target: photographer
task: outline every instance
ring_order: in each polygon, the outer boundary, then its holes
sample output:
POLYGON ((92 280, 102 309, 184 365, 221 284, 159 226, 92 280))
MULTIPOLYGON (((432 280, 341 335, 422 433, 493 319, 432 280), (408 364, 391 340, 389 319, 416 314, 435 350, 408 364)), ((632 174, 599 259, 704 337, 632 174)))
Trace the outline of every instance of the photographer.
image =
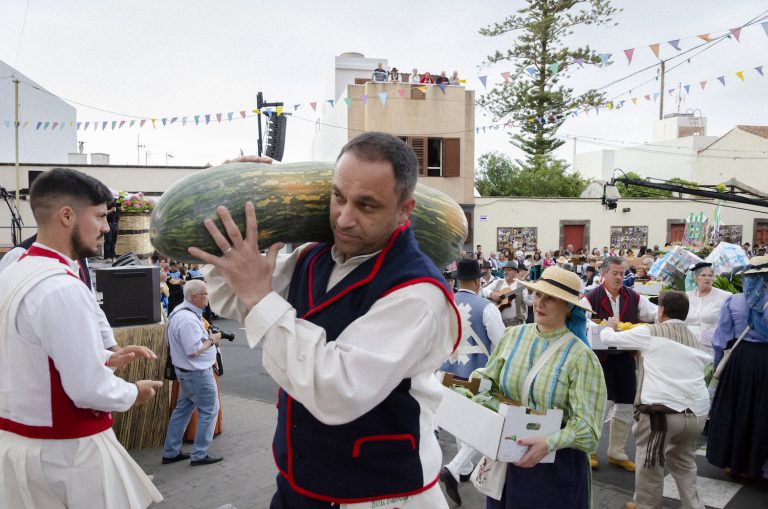
POLYGON ((205 329, 202 317, 202 311, 208 303, 207 285, 204 281, 193 280, 184 285, 184 302, 176 307, 169 317, 166 338, 170 347, 171 358, 180 387, 178 400, 169 422, 163 453, 163 464, 171 463, 191 458, 191 466, 205 465, 220 462, 224 457, 212 455, 208 453, 213 437, 217 414, 220 408, 217 387, 214 377, 213 367, 216 361, 216 350, 221 340, 221 333, 209 334, 205 329), (198 412, 198 420, 194 440, 194 448, 191 455, 182 453, 181 449, 184 432, 195 408, 198 412))

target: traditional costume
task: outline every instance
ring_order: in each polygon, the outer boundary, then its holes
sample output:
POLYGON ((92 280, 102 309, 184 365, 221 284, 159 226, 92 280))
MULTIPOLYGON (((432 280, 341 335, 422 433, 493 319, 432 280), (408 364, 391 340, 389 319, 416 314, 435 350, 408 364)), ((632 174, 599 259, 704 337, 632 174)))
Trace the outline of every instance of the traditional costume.
POLYGON ((220 315, 244 319, 250 346, 262 345, 264 369, 280 384, 278 422, 272 448, 280 474, 271 508, 330 508, 332 503, 348 507, 370 507, 373 500, 377 506, 428 509, 447 507, 437 482, 443 454, 433 432, 441 388, 433 373, 454 349, 461 333, 452 293, 433 264, 419 249, 409 223, 396 229, 381 252, 344 259, 334 246, 323 244, 304 246, 286 259, 278 260, 270 293, 248 312, 227 287, 217 269, 206 275, 213 306, 220 315))
POLYGON ((76 508, 143 508, 163 498, 149 479, 118 442, 112 430, 112 411, 124 411, 131 407, 137 396, 137 387, 115 376, 105 364, 110 354, 104 347, 99 327, 99 309, 88 287, 79 280, 77 262, 37 242, 11 268, 0 273, 0 507, 37 509, 76 508))

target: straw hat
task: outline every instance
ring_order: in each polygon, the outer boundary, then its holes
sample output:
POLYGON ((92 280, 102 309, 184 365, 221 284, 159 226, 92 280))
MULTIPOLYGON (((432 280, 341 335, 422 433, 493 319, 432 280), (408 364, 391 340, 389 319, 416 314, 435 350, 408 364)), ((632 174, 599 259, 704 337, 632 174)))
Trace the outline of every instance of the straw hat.
POLYGON ((532 283, 521 281, 519 283, 530 289, 559 299, 588 311, 593 310, 579 301, 582 283, 581 279, 576 273, 554 266, 546 268, 541 276, 537 281, 532 283))
POLYGON ((556 259, 556 263, 561 264, 568 263, 569 261, 569 259, 563 256, 561 256, 556 259))
POLYGON ((768 272, 768 256, 754 256, 749 261, 749 269, 742 273, 745 274, 743 275, 762 273, 768 272))

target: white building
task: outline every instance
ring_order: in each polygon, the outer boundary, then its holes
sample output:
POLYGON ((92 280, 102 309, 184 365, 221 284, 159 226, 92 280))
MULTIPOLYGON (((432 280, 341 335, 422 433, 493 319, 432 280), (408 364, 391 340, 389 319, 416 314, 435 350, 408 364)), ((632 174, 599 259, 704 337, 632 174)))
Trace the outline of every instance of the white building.
POLYGON ((19 80, 19 162, 63 164, 68 162, 67 153, 76 152, 77 145, 76 118, 76 109, 12 67, 0 61, 0 162, 15 162, 14 105, 15 92, 14 80, 19 80))
POLYGON ((753 126, 739 125, 701 150, 698 155, 694 172, 694 181, 703 184, 718 184, 734 179, 755 189, 761 193, 768 195, 768 126, 753 126))
POLYGON ((667 179, 675 177, 693 181, 698 152, 719 138, 706 135, 706 118, 689 114, 669 114, 654 124, 652 141, 648 144, 612 149, 606 149, 576 154, 573 163, 573 168, 587 178, 597 180, 610 180, 616 167, 627 173, 631 171, 644 177, 667 179))

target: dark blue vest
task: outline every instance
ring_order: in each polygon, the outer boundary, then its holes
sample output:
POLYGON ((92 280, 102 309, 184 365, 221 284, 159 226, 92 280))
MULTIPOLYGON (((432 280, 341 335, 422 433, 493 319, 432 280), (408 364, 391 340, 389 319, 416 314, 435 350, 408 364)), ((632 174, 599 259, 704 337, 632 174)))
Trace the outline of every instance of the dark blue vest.
MULTIPOLYGON (((342 425, 327 425, 320 422, 301 404, 281 389, 279 393, 278 423, 273 443, 273 450, 278 468, 294 490, 311 498, 340 503, 352 503, 418 493, 435 483, 425 482, 419 454, 420 432, 420 405, 410 394, 411 380, 406 378, 376 407, 353 421, 342 425)), ((420 252, 411 229, 408 224, 394 232, 388 244, 380 254, 363 263, 327 292, 327 284, 334 265, 329 244, 317 244, 308 248, 302 255, 293 273, 288 300, 296 310, 297 316, 325 328, 327 341, 333 341, 355 320, 365 314, 378 299, 397 288, 420 282, 429 282, 440 287, 450 300, 453 295, 431 260, 420 252)), ((377 383, 376 374, 372 373, 370 379, 358 383, 377 383)))

